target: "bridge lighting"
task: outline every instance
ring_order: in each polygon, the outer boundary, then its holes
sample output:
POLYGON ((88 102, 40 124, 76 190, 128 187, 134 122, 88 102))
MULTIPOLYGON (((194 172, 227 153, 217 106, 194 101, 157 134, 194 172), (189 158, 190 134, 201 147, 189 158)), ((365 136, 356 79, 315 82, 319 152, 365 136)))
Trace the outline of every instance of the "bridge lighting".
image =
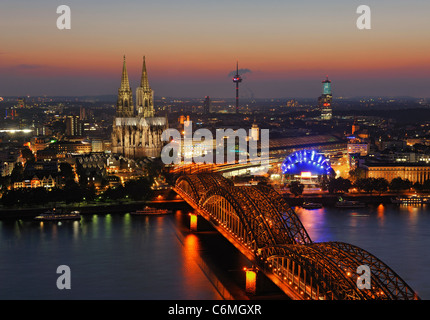
MULTIPOLYGON (((314 298, 319 300, 329 298, 336 298, 330 293, 334 290, 339 290, 340 298, 344 294, 348 295, 350 290, 358 290, 357 286, 352 281, 350 287, 336 289, 336 287, 320 288, 311 287, 303 277, 298 278, 283 266, 279 268, 275 267, 278 263, 272 258, 266 258, 271 254, 272 250, 257 248, 258 240, 247 233, 251 231, 241 224, 236 224, 231 227, 240 230, 237 234, 233 233, 237 239, 239 234, 246 236, 246 241, 242 238, 238 238, 244 243, 240 247, 240 251, 250 249, 249 253, 254 254, 258 262, 256 265, 265 272, 273 271, 272 275, 276 275, 277 279, 288 285, 291 289, 294 287, 296 297, 303 300, 308 300, 314 298), (270 261, 275 261, 273 267, 270 261), (298 284, 293 286, 293 282, 298 282, 298 284), (301 285, 303 289, 299 289, 301 285)), ((420 299, 415 292, 397 276, 394 279, 392 270, 386 265, 379 266, 378 262, 372 263, 374 257, 365 251, 367 261, 370 261, 372 269, 376 268, 378 273, 384 273, 379 278, 380 281, 374 282, 373 290, 364 291, 363 299, 385 299, 395 295, 395 297, 406 297, 406 299, 420 299), (386 298, 383 289, 387 291, 387 296, 386 298), (388 283, 384 284, 386 279, 388 279, 388 283)), ((361 249, 344 243, 323 244, 328 251, 320 249, 319 245, 315 247, 321 254, 328 252, 325 256, 320 258, 327 260, 321 262, 321 268, 325 268, 326 264, 334 262, 334 268, 330 275, 332 280, 346 276, 350 277, 355 275, 353 261, 347 261, 342 258, 347 254, 352 254, 358 257, 362 254, 361 249), (343 267, 344 273, 341 272, 343 267), (334 260, 330 260, 332 256, 334 260), (339 268, 335 268, 336 264, 339 268)), ((194 218, 197 220, 197 212, 201 214, 206 219, 210 218, 210 221, 215 221, 215 217, 219 212, 219 208, 208 201, 212 198, 205 199, 204 205, 199 204, 197 195, 190 197, 177 185, 175 189, 185 196, 186 201, 196 209, 190 214, 190 221, 194 218), (210 205, 205 208, 206 203, 210 205)), ((276 232, 282 232, 282 225, 280 225, 277 216, 271 215, 262 210, 248 218, 258 220, 260 226, 267 228, 273 223, 276 228, 276 232)), ((247 291, 251 294, 255 293, 256 286, 257 268, 248 269, 244 266, 243 270, 246 274, 247 291)), ((311 264, 315 261, 306 253, 308 242, 312 248, 311 241, 303 241, 297 234, 289 239, 295 241, 297 245, 293 246, 284 253, 281 253, 282 257, 288 259, 288 250, 295 251, 294 247, 303 249, 311 264)), ((290 212, 295 213, 292 209, 280 208, 278 212, 284 219, 287 219, 290 212)), ((321 158, 319 163, 315 162, 313 166, 324 167, 323 173, 330 167, 330 161, 324 161, 321 164, 321 158)), ((226 220, 234 216, 236 208, 235 207, 224 213, 222 220, 226 220)), ((309 270, 306 265, 299 263, 304 269, 308 275, 321 270, 316 265, 316 270, 309 270)), ((217 226, 226 226, 226 230, 231 230, 224 221, 217 226)), ((230 196, 234 198, 236 194, 234 192, 230 192, 230 196)), ((352 298, 361 298, 357 295, 353 295, 352 298)), ((222 231, 222 234, 227 235, 226 231, 222 231)), ((307 163, 304 165, 311 169, 307 163)), ((234 237, 228 237, 229 241, 234 237)), ((291 162, 284 167, 291 165, 291 162)), ((308 154, 308 158, 313 157, 308 154)), ((254 204, 257 208, 258 203, 254 204)), ((218 230, 225 229, 220 227, 218 230)), ((300 165, 296 162, 297 167, 300 165)), ((243 201, 243 205, 247 204, 243 201)))
POLYGON ((188 214, 190 215, 190 229, 193 231, 197 231, 197 214, 193 213, 188 214))
POLYGON ((246 293, 251 295, 255 295, 256 294, 256 290, 257 284, 256 285, 257 274, 256 270, 253 268, 249 268, 251 269, 244 268, 244 269, 246 276, 246 293))

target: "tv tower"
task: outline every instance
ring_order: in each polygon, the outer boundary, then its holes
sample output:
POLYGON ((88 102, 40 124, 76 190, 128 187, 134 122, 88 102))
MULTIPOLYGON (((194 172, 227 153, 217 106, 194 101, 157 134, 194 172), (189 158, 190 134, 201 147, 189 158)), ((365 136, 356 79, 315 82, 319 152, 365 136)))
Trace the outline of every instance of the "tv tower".
POLYGON ((236 74, 233 79, 233 82, 236 83, 236 113, 239 113, 239 83, 242 82, 242 79, 240 75, 239 76, 238 61, 237 63, 237 69, 236 74))

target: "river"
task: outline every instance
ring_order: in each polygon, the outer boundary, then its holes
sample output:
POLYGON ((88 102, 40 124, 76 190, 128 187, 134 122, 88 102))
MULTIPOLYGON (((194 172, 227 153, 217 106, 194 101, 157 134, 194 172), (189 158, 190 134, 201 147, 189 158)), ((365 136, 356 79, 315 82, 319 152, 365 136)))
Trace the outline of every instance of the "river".
MULTIPOLYGON (((187 212, 177 211, 171 215, 155 217, 133 216, 129 214, 96 214, 83 216, 80 222, 44 223, 28 220, 0 220, 0 299, 103 299, 184 300, 211 300, 226 297, 225 288, 238 291, 243 283, 241 268, 247 265, 247 260, 242 256, 217 233, 208 229, 194 234, 189 231, 187 224, 187 212), (58 278, 57 269, 61 264, 70 267, 71 289, 58 290, 56 283, 58 278), (218 272, 210 272, 216 269, 224 269, 224 274, 217 283, 218 272)), ((430 257, 428 248, 430 244, 430 211, 425 207, 382 205, 355 210, 347 209, 326 208, 315 210, 295 209, 313 241, 342 241, 356 245, 374 254, 392 268, 424 299, 430 299, 430 257)))

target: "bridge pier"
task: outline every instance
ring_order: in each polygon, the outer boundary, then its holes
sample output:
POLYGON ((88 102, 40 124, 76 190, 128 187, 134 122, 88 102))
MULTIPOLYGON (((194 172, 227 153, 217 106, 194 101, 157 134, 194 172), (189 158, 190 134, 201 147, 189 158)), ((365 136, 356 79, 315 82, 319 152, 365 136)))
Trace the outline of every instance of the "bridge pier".
POLYGON ((247 268, 245 267, 244 269, 246 277, 246 281, 245 288, 246 294, 251 295, 256 295, 257 293, 257 274, 258 270, 254 268, 247 268))
POLYGON ((193 212, 189 214, 190 218, 190 230, 194 232, 198 231, 198 214, 193 212))

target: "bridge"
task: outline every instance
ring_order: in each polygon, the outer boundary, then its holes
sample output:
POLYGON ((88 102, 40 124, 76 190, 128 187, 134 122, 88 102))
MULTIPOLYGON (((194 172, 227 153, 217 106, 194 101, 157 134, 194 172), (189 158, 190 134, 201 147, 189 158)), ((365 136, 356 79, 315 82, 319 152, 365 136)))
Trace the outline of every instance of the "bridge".
POLYGON ((313 242, 296 214, 281 195, 267 185, 247 186, 235 186, 232 181, 225 178, 220 173, 200 173, 180 176, 176 181, 174 189, 196 212, 212 224, 214 228, 231 242, 256 268, 258 272, 262 272, 282 290, 290 298, 296 300, 419 300, 418 296, 406 282, 386 264, 369 252, 351 244, 340 242, 313 242), (357 268, 362 265, 369 267, 371 274, 371 289, 358 289, 357 280, 361 281, 357 268))

